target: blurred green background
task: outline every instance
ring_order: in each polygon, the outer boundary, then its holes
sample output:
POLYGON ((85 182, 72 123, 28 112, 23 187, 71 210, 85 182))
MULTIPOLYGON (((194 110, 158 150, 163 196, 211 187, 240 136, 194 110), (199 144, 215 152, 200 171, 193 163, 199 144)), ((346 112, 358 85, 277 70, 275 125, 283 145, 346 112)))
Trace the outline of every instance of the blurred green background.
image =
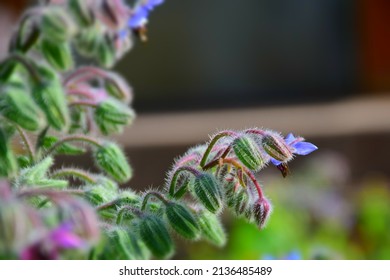
MULTIPOLYGON (((390 2, 386 0, 361 0, 357 1, 321 0, 316 1, 258 0, 236 1, 231 0, 191 1, 166 0, 165 4, 152 13, 149 28, 149 41, 146 45, 136 41, 135 49, 116 67, 133 85, 136 94, 134 106, 139 115, 135 124, 115 139, 124 146, 136 173, 129 186, 141 191, 151 185, 162 186, 166 172, 176 157, 182 154, 190 147, 208 140, 208 135, 225 128, 240 129, 255 126, 264 126, 287 134, 291 131, 303 136, 318 146, 319 150, 309 156, 298 158, 291 163, 292 175, 283 179, 275 168, 271 167, 259 174, 267 195, 273 203, 274 210, 267 227, 260 232, 255 226, 234 218, 227 210, 222 217, 230 240, 225 248, 216 248, 204 242, 189 243, 178 240, 176 259, 261 259, 270 256, 284 259, 290 252, 298 252, 302 259, 390 259, 390 85, 390 2)), ((37 1, 17 0, 1 0, 0 5, 0 57, 4 57, 11 32, 23 9, 37 1)), ((68 157, 59 159, 61 165, 82 164, 93 171, 91 158, 68 157)))

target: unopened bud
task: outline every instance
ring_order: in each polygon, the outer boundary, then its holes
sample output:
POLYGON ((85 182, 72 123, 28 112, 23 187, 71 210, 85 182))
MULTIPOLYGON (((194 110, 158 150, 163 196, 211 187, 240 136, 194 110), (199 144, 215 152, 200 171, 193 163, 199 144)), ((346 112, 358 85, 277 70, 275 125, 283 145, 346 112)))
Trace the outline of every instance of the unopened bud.
POLYGON ((251 170, 257 171, 264 167, 264 160, 256 144, 253 139, 245 135, 236 138, 233 142, 233 149, 235 153, 238 158, 245 166, 251 170))
POLYGON ((123 152, 117 145, 113 143, 107 142, 97 149, 95 154, 95 158, 98 166, 103 170, 110 176, 117 181, 121 183, 127 182, 132 176, 132 170, 123 152))
POLYGON ((21 83, 17 83, 9 83, 4 87, 0 96, 0 114, 19 125, 21 127, 27 130, 34 131, 38 130, 42 125, 42 117, 43 115, 38 107, 34 102, 27 89, 21 83))
POLYGON ((98 28, 90 28, 86 30, 82 30, 78 36, 76 36, 75 41, 75 46, 80 54, 86 57, 95 57, 97 53, 98 47, 100 43, 100 32, 98 28))
POLYGON ((134 233, 128 230, 123 228, 116 227, 111 229, 106 233, 108 239, 106 243, 102 257, 99 257, 99 259, 103 258, 109 260, 143 260, 148 259, 150 254, 145 245, 134 233))
POLYGON ((204 172, 195 177, 194 184, 194 192, 199 201, 204 205, 206 209, 213 213, 218 213, 222 210, 223 204, 223 195, 220 184, 212 174, 204 172))
POLYGON ((197 216, 201 231, 204 238, 213 244, 219 247, 221 247, 225 245, 227 240, 225 232, 221 223, 218 217, 208 211, 199 211, 197 216))
POLYGON ((121 132, 123 126, 130 124, 135 117, 135 113, 132 109, 116 100, 111 98, 109 98, 99 104, 95 110, 94 116, 95 121, 98 126, 103 134, 110 134, 116 132, 121 132))
POLYGON ((174 250, 174 246, 172 240, 166 227, 163 221, 158 217, 154 215, 149 215, 142 218, 139 224, 139 231, 141 238, 153 255, 159 258, 169 258, 173 254, 174 250))
POLYGON ((77 22, 81 25, 85 27, 87 27, 93 24, 94 20, 94 15, 92 11, 93 10, 94 0, 69 0, 68 2, 68 6, 70 10, 77 22))
POLYGON ((261 139, 263 149, 273 158, 279 161, 287 161, 291 159, 292 159, 292 153, 290 149, 283 138, 277 134, 275 133, 268 133, 267 135, 263 136, 262 141, 261 139))
POLYGON ((43 14, 41 21, 41 29, 43 34, 45 38, 54 42, 55 43, 67 41, 70 37, 74 35, 76 31, 76 26, 72 19, 67 12, 63 9, 59 7, 54 7, 46 10, 43 14))
POLYGON ((272 207, 269 201, 265 198, 260 198, 254 203, 253 210, 253 215, 256 223, 260 229, 264 228, 267 222, 272 210, 272 207))
POLYGON ((41 43, 41 51, 46 60, 48 61, 51 66, 60 71, 67 71, 73 68, 74 64, 71 48, 68 43, 64 43, 54 42, 50 40, 43 39, 41 43))
POLYGON ((116 51, 114 41, 113 37, 112 39, 107 33, 99 42, 97 49, 96 57, 99 63, 106 68, 112 68, 114 65, 116 61, 116 51))
POLYGON ((118 190, 110 188, 104 185, 92 185, 86 192, 85 194, 89 201, 94 205, 99 205, 113 200, 116 198, 118 190))
POLYGON ((166 214, 171 227, 178 233, 184 237, 193 240, 198 238, 200 233, 198 224, 195 218, 187 208, 180 204, 173 202, 169 202, 166 206, 166 214))
POLYGON ((62 130, 68 125, 69 119, 69 115, 67 103, 65 98, 65 94, 62 87, 61 82, 58 76, 50 68, 43 66, 39 66, 38 71, 42 78, 42 81, 36 84, 32 90, 35 101, 40 107, 44 112, 49 123, 54 128, 58 130, 62 130))

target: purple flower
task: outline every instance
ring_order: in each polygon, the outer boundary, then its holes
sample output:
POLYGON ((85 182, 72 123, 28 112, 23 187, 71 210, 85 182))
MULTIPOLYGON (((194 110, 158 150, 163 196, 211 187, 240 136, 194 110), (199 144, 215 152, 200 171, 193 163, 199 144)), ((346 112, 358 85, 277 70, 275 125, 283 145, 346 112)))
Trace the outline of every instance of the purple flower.
MULTIPOLYGON (((318 149, 318 147, 313 144, 308 142, 304 142, 304 138, 300 137, 296 137, 291 133, 289 133, 285 138, 286 143, 290 148, 293 154, 302 155, 307 155, 314 151, 318 149)), ((275 165, 278 166, 282 164, 282 162, 275 159, 271 158, 271 162, 275 165)))
POLYGON ((62 249, 73 249, 83 247, 86 243, 78 236, 72 232, 73 226, 69 223, 64 223, 47 233, 43 238, 24 249, 21 254, 21 258, 25 260, 59 259, 59 251, 62 249))
POLYGON ((141 27, 145 25, 150 12, 157 6, 162 4, 165 0, 148 0, 144 1, 134 9, 133 13, 128 22, 129 27, 133 29, 136 29, 141 27))

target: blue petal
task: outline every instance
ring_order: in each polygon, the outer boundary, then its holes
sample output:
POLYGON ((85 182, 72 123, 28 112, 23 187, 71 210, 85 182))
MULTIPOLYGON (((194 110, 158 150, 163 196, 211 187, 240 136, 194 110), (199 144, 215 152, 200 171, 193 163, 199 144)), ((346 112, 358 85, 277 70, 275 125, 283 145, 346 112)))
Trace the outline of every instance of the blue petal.
POLYGON ((293 251, 289 253, 285 258, 287 260, 300 260, 302 259, 301 256, 300 252, 296 251, 293 251))
POLYGON ((149 13, 148 9, 142 6, 141 6, 137 8, 134 13, 130 18, 128 22, 129 27, 132 28, 137 28, 142 26, 147 18, 149 14, 149 13))
POLYGON ((164 1, 165 0, 151 0, 147 2, 144 7, 149 10, 150 10, 150 11, 154 9, 155 6, 161 5, 164 1))
POLYGON ((295 149, 294 153, 300 155, 305 155, 309 154, 314 151, 318 149, 318 147, 311 143, 307 142, 298 142, 293 145, 293 148, 295 148, 295 149))
POLYGON ((279 164, 283 163, 273 158, 272 157, 270 161, 273 163, 271 164, 274 164, 276 166, 281 165, 279 164))
POLYGON ((291 133, 289 133, 285 138, 286 143, 289 144, 296 140, 296 137, 291 133))

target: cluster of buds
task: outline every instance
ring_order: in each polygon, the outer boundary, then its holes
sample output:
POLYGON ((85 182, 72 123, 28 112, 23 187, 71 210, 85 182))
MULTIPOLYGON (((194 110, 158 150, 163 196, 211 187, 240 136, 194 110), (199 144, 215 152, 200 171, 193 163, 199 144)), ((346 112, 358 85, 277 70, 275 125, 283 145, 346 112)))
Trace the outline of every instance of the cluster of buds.
POLYGON ((121 132, 136 116, 129 106, 132 101, 132 89, 121 76, 109 70, 130 48, 135 37, 146 40, 146 26, 149 13, 164 0, 138 0, 131 6, 120 0, 52 0, 26 12, 11 42, 9 55, 0 65, 0 258, 47 259, 67 258, 130 259, 169 258, 175 251, 172 232, 187 240, 205 240, 222 247, 227 239, 219 216, 225 207, 263 228, 271 213, 271 205, 255 175, 270 162, 277 167, 285 177, 288 173, 288 163, 295 154, 305 155, 317 149, 314 145, 290 134, 285 138, 270 130, 251 129, 239 132, 223 131, 213 136, 209 143, 191 149, 175 162, 173 169, 168 173, 165 191, 151 190, 141 194, 118 186, 131 180, 133 171, 123 151, 116 143, 99 137, 121 132), (56 167, 55 160, 57 155, 83 155, 89 148, 99 174, 71 167, 56 167), (78 65, 74 55, 76 51, 84 60, 94 60, 104 68, 78 65), (17 137, 23 146, 15 145, 17 137))

